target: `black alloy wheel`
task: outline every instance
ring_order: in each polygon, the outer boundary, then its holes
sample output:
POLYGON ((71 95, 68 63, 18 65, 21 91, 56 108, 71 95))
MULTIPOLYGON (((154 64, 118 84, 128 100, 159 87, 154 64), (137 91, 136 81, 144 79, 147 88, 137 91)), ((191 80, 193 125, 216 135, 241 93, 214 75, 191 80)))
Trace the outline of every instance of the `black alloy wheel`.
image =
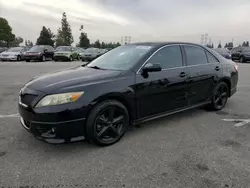
POLYGON ((129 115, 127 110, 125 106, 121 103, 117 101, 113 100, 108 100, 110 101, 105 101, 97 105, 91 112, 88 118, 87 124, 86 127, 87 139, 96 144, 101 146, 105 146, 113 144, 119 141, 122 137, 126 131, 129 123, 129 115))
POLYGON ((229 95, 229 89, 226 83, 224 82, 220 82, 216 87, 213 94, 212 104, 211 105, 212 109, 218 111, 216 110, 220 110, 223 109, 227 102, 229 95))

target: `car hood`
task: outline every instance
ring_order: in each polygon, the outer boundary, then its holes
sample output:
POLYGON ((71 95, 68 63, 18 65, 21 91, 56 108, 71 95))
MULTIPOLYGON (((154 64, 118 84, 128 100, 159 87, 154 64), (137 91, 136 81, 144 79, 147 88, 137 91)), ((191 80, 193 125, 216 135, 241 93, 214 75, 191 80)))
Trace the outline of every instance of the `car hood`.
POLYGON ((19 55, 21 53, 19 52, 2 52, 1 55, 19 55))
POLYGON ((120 71, 104 70, 90 68, 84 67, 78 67, 70 69, 69 69, 62 71, 44 75, 35 78, 26 84, 26 87, 39 91, 41 91, 49 94, 50 93, 56 93, 61 92, 67 90, 70 86, 70 88, 81 85, 82 86, 86 85, 93 84, 107 80, 113 79, 118 76, 121 72, 120 71))

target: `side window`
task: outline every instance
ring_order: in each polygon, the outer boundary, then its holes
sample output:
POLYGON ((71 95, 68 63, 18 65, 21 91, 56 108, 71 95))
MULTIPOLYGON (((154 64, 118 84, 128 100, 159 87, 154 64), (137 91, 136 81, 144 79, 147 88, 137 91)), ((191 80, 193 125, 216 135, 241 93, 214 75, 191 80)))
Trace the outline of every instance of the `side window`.
POLYGON ((182 55, 181 51, 180 46, 176 45, 174 46, 169 46, 165 47, 157 52, 157 53, 152 56, 152 58, 147 62, 155 65, 156 63, 161 65, 162 69, 172 68, 177 67, 181 67, 182 65, 182 55))
POLYGON ((200 47, 196 46, 191 46, 185 45, 184 48, 186 53, 187 59, 187 63, 188 67, 190 65, 199 65, 208 63, 207 60, 206 54, 204 49, 200 47))
POLYGON ((207 51, 206 51, 208 62, 211 63, 219 62, 212 54, 207 51))

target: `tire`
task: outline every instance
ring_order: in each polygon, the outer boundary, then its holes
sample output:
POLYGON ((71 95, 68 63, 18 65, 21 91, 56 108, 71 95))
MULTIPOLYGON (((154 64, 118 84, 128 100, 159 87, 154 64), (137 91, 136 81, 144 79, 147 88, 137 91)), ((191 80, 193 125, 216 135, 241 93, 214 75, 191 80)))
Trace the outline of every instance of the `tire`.
POLYGON ((30 60, 28 59, 26 59, 26 62, 30 62, 30 60))
POLYGON ((117 142, 122 138, 126 131, 128 127, 129 123, 129 115, 127 110, 125 106, 121 103, 115 100, 107 100, 96 105, 91 111, 87 119, 86 128, 86 137, 90 142, 95 144, 99 146, 106 146, 111 145, 117 142), (98 121, 100 122, 98 125, 98 121))
POLYGON ((214 89, 213 94, 212 101, 210 105, 209 104, 209 109, 214 111, 218 111, 224 108, 228 100, 229 94, 229 90, 228 85, 224 82, 220 82, 214 89))
POLYGON ((17 61, 21 61, 21 56, 18 55, 17 57, 17 61))
POLYGON ((41 60, 43 62, 47 61, 46 60, 46 58, 43 54, 41 60))
POLYGON ((240 63, 244 63, 245 61, 244 57, 242 57, 244 56, 240 57, 240 63))
POLYGON ((81 58, 79 54, 77 57, 77 60, 81 60, 81 58))
POLYGON ((70 55, 69 61, 72 62, 73 61, 73 57, 71 56, 70 55))

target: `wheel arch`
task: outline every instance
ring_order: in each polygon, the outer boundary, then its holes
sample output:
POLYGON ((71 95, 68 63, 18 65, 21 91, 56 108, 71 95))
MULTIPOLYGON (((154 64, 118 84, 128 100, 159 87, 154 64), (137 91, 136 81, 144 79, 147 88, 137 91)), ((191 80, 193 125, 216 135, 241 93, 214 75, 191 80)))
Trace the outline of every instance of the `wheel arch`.
POLYGON ((232 96, 231 95, 231 83, 230 78, 226 77, 225 77, 221 79, 220 78, 219 84, 221 82, 225 82, 227 84, 229 91, 229 96, 228 97, 232 96))
POLYGON ((130 122, 134 121, 136 118, 136 108, 135 103, 134 103, 132 98, 130 99, 128 99, 128 96, 127 96, 122 93, 110 93, 101 96, 92 101, 90 106, 89 107, 87 112, 87 116, 85 117, 88 117, 92 109, 98 104, 104 101, 111 100, 115 100, 123 104, 126 108, 129 114, 129 118, 130 122))

